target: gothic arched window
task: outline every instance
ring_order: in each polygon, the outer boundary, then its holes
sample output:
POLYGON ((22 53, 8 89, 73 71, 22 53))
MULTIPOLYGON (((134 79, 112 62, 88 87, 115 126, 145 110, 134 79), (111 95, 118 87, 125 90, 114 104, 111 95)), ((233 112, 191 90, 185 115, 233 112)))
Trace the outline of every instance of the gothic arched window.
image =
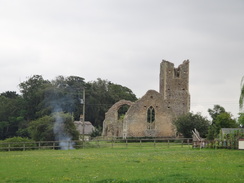
POLYGON ((153 125, 153 123, 155 120, 155 109, 151 106, 150 106, 147 111, 147 121, 149 124, 148 125, 148 129, 153 129, 155 125, 153 125))

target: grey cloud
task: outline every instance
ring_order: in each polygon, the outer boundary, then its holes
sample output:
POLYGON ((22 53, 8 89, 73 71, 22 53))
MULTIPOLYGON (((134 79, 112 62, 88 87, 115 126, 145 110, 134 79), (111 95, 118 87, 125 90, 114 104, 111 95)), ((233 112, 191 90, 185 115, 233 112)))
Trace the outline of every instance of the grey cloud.
POLYGON ((24 0, 12 3, 5 1, 1 1, 0 14, 0 61, 1 67, 0 78, 7 78, 8 82, 0 80, 0 92, 8 90, 19 90, 16 86, 21 78, 22 81, 28 76, 35 74, 42 74, 44 78, 51 79, 58 75, 77 75, 84 77, 87 81, 94 80, 99 77, 130 87, 139 98, 149 89, 158 90, 159 72, 159 66, 162 59, 168 60, 174 63, 176 67, 186 59, 190 59, 190 81, 192 109, 195 110, 204 108, 206 112, 208 107, 216 103, 226 105, 224 99, 233 100, 233 104, 227 108, 236 115, 238 111, 237 102, 240 78, 244 75, 243 69, 244 65, 244 22, 243 1, 239 0, 232 2, 223 0, 211 1, 196 1, 192 0, 182 1, 166 1, 158 0, 154 1, 140 0, 133 1, 127 0, 116 1, 112 0, 78 1, 38 1, 24 0), (10 68, 11 73, 2 71, 10 68), (207 99, 208 105, 204 105, 207 99))

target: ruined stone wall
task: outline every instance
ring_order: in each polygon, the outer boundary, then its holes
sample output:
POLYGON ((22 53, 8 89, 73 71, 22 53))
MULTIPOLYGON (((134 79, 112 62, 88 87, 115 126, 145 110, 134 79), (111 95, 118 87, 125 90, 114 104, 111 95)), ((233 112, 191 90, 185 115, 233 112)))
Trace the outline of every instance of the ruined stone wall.
POLYGON ((189 61, 185 60, 179 67, 175 68, 173 63, 166 61, 162 61, 160 68, 160 92, 150 90, 140 99, 134 103, 127 101, 123 100, 118 102, 112 106, 106 114, 105 119, 103 125, 103 136, 114 137, 143 137, 147 136, 156 137, 175 137, 176 133, 175 128, 173 124, 173 120, 180 115, 185 114, 190 110, 189 78, 189 61), (125 115, 124 120, 118 120, 118 109, 125 104, 130 105, 130 107, 125 115))
POLYGON ((142 137, 146 136, 159 137, 170 137, 175 136, 175 132, 174 127, 172 124, 172 110, 167 108, 167 106, 163 101, 163 96, 159 93, 153 90, 149 90, 141 99, 135 102, 129 109, 126 114, 124 119, 123 136, 126 137, 142 137), (155 111, 155 119, 152 124, 147 121, 147 112, 149 107, 152 107, 155 111), (148 127, 151 126, 151 128, 148 127))
POLYGON ((186 113, 189 112, 190 108, 190 104, 189 83, 189 62, 190 61, 186 60, 177 68, 174 67, 174 64, 167 61, 162 61, 161 65, 160 66, 160 92, 163 96, 164 99, 168 106, 168 108, 172 109, 175 116, 178 116, 186 113))
POLYGON ((118 111, 120 107, 124 105, 129 105, 130 107, 133 103, 133 102, 126 100, 120 100, 111 107, 105 115, 105 119, 103 123, 103 129, 102 136, 107 136, 112 137, 116 136, 117 137, 122 136, 123 124, 123 120, 119 120, 118 117, 118 111))

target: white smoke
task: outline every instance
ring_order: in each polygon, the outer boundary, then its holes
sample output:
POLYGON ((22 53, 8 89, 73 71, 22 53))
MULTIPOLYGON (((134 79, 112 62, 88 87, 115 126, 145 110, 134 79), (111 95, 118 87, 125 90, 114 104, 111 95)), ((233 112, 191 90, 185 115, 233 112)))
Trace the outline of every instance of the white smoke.
POLYGON ((74 149, 73 145, 75 144, 71 141, 72 139, 72 137, 68 134, 67 133, 65 129, 65 123, 64 119, 61 114, 60 112, 56 112, 55 114, 54 112, 55 121, 53 131, 54 129, 55 139, 57 141, 59 141, 59 145, 62 151, 63 150, 74 149))
POLYGON ((72 141, 72 136, 69 134, 65 124, 66 124, 67 117, 64 113, 71 113, 74 109, 75 100, 73 99, 71 88, 65 83, 61 84, 58 84, 57 87, 51 89, 47 91, 46 98, 46 105, 52 109, 52 114, 55 119, 55 122, 53 127, 53 131, 55 136, 55 140, 60 142, 59 143, 60 148, 64 150, 69 149, 74 149, 72 141))

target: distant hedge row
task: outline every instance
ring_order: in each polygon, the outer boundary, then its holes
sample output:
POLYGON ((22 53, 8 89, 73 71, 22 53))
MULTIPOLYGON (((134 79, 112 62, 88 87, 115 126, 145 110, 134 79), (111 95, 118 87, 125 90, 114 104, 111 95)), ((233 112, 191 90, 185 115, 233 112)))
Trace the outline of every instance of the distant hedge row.
POLYGON ((25 147, 29 149, 37 147, 36 146, 35 141, 32 140, 27 138, 21 137, 14 137, 10 138, 3 140, 0 141, 0 150, 2 150, 3 152, 3 150, 7 151, 7 149, 11 143, 11 147, 14 147, 10 149, 13 150, 23 150, 23 143, 25 143, 25 147))

